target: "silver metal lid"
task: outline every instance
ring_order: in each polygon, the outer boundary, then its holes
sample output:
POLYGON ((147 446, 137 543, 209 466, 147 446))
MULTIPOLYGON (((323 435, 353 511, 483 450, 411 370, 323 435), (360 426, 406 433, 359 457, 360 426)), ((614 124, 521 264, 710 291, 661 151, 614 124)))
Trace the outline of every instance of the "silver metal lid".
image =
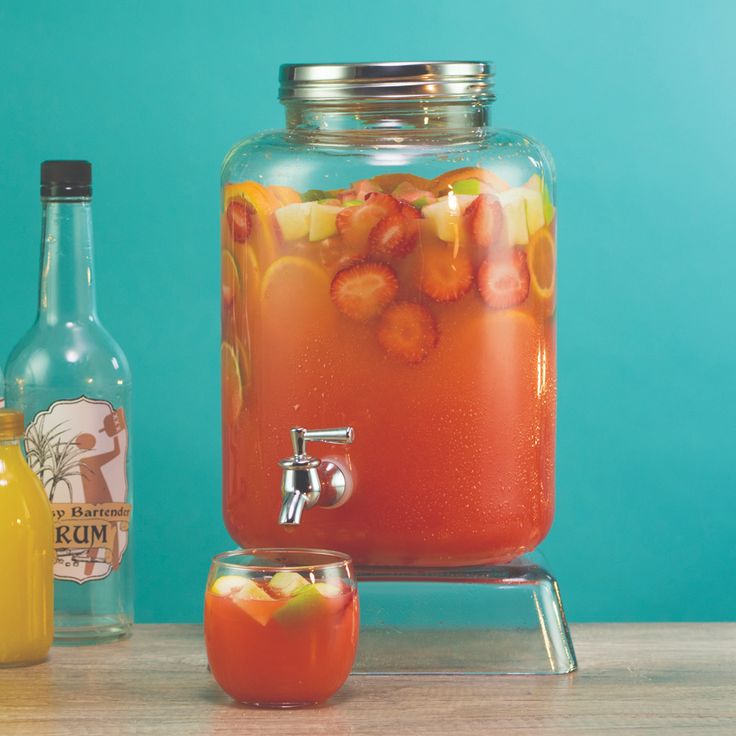
POLYGON ((279 79, 280 83, 279 98, 282 102, 294 100, 330 102, 351 99, 472 99, 480 101, 490 101, 495 98, 492 91, 493 71, 491 63, 474 61, 448 61, 444 62, 385 62, 342 64, 285 64, 280 67, 279 79))

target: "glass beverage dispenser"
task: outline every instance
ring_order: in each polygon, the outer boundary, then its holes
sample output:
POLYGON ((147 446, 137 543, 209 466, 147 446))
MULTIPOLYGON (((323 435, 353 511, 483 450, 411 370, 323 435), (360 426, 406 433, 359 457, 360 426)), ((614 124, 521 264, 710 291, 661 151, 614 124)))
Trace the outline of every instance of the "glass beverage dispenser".
POLYGON ((226 157, 222 173, 222 341, 224 516, 229 532, 240 545, 329 548, 348 552, 368 579, 382 570, 386 580, 402 569, 403 579, 457 579, 460 570, 476 569, 485 582, 542 574, 559 603, 554 582, 535 562, 511 562, 536 548, 551 526, 554 510, 556 217, 554 167, 546 149, 523 134, 491 128, 492 74, 488 64, 477 62, 283 65, 280 76, 280 98, 286 109, 286 129, 259 134, 236 145, 226 157))

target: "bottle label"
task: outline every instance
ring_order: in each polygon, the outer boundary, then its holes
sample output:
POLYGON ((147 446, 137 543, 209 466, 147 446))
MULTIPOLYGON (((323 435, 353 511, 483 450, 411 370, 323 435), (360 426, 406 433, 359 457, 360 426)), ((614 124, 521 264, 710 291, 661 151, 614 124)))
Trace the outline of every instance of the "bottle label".
POLYGON ((128 431, 123 407, 115 408, 107 401, 82 397, 54 402, 46 411, 39 412, 26 428, 25 446, 28 463, 42 482, 52 504, 54 516, 56 561, 54 567, 55 579, 81 583, 102 579, 118 568, 128 545, 131 506, 128 502, 127 456, 128 450, 128 431))

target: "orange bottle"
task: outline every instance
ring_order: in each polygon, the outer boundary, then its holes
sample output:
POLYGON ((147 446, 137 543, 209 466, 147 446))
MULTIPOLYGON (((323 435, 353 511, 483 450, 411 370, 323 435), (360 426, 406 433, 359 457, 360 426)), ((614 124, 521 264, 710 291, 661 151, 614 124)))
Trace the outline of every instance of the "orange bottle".
POLYGON ((51 506, 39 480, 28 465, 21 451, 20 440, 24 431, 23 415, 19 412, 1 409, 0 417, 0 667, 29 665, 42 661, 47 657, 53 636, 53 565, 54 561, 53 522, 51 506))

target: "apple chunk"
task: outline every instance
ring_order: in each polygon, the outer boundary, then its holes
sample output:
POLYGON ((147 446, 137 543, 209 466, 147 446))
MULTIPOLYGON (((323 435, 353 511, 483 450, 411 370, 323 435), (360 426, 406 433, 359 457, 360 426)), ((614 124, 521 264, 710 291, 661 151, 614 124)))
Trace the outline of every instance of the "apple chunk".
POLYGON ((475 195, 459 194, 453 194, 442 198, 437 201, 422 208, 422 215, 434 225, 438 238, 446 242, 454 242, 458 237, 461 225, 461 216, 474 199, 475 195))
POLYGON ((337 231, 336 221, 337 215, 343 208, 339 206, 315 203, 312 208, 309 232, 309 241, 314 242, 319 241, 335 235, 337 231))
POLYGON ((269 580, 268 588, 278 596, 283 598, 290 597, 299 592, 305 586, 309 583, 303 576, 296 572, 292 571, 279 571, 269 580))
POLYGON ((248 578, 236 575, 224 575, 215 580, 211 587, 211 592, 218 596, 227 596, 237 592, 248 582, 250 582, 248 578))
POLYGON ((274 619, 285 625, 295 625, 307 620, 310 616, 328 614, 335 610, 335 601, 344 593, 340 586, 322 582, 307 584, 299 592, 287 601, 274 615, 274 619))
POLYGON ((313 202, 307 202, 303 203, 295 203, 280 208, 275 211, 274 215, 282 235, 286 241, 298 240, 305 237, 309 234, 311 214, 312 208, 315 206, 313 202))
POLYGON ((267 624, 278 609, 280 602, 270 596, 267 591, 252 579, 246 579, 246 582, 242 588, 232 596, 233 602, 253 619, 263 626, 267 624))

